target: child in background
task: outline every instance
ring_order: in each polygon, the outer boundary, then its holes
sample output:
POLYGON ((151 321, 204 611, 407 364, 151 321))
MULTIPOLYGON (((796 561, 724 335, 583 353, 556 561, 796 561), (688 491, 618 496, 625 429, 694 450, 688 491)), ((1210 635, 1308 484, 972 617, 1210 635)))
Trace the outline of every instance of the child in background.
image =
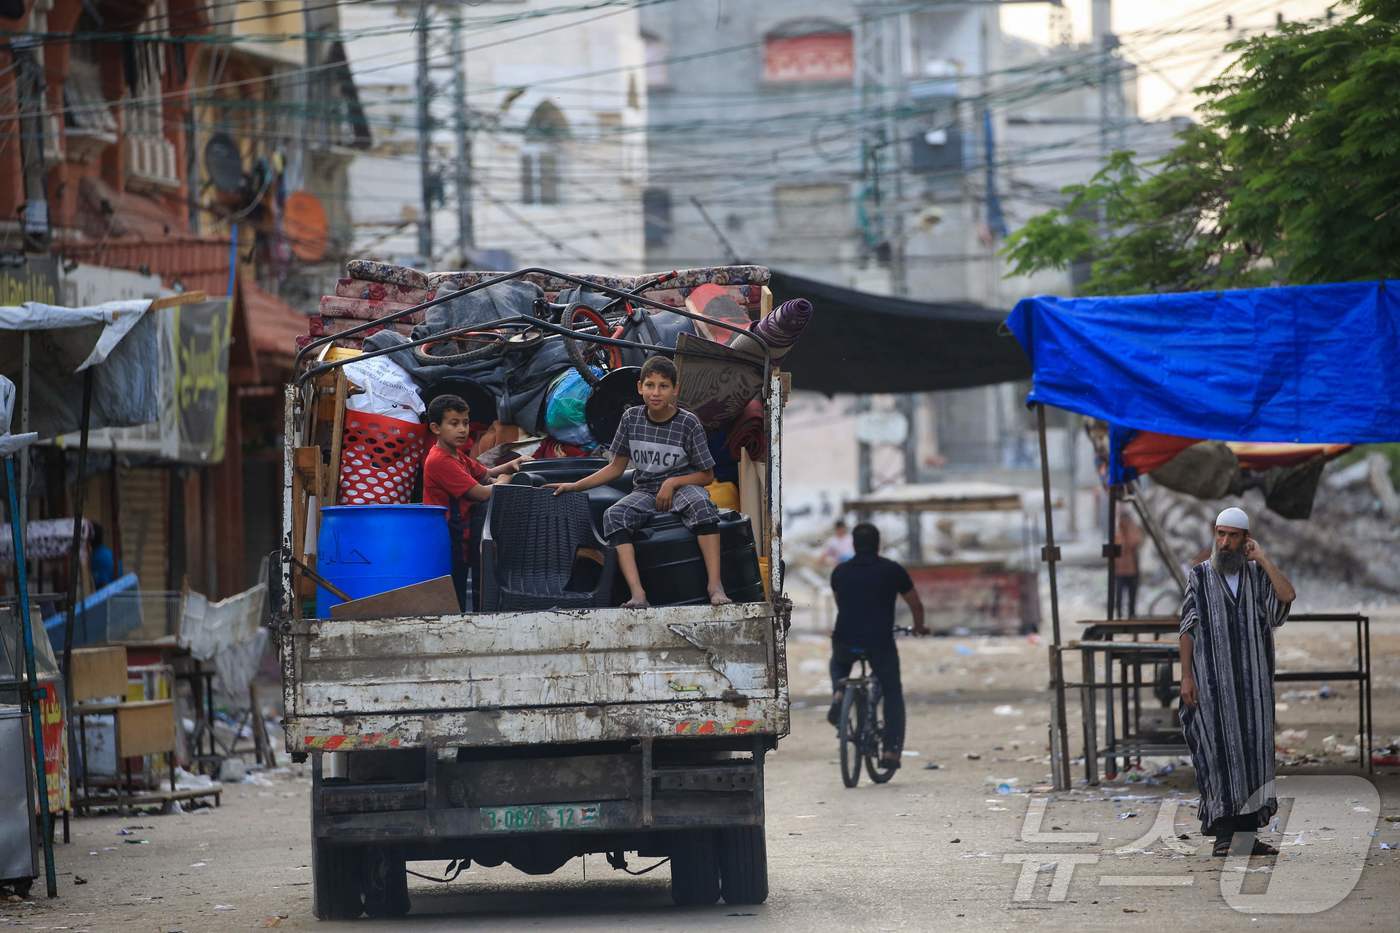
POLYGON ((452 561, 454 583, 462 609, 467 611, 467 581, 469 574, 474 588, 479 589, 479 550, 475 545, 481 522, 473 520, 474 504, 490 500, 489 484, 518 470, 523 460, 513 460, 493 468, 487 468, 467 453, 470 446, 469 406, 461 397, 451 394, 438 396, 429 405, 427 415, 429 427, 436 441, 426 456, 423 469, 423 504, 445 506, 453 550, 452 561))
POLYGON ((696 535, 707 573, 709 601, 714 606, 730 604, 721 581, 719 515, 704 487, 714 481, 714 463, 702 424, 694 414, 679 407, 678 373, 673 361, 654 355, 643 364, 637 388, 645 403, 625 411, 610 449, 613 457, 609 465, 576 482, 549 485, 557 493, 582 491, 612 482, 621 476, 630 463, 635 467, 634 490, 604 512, 604 537, 617 548, 618 562, 631 593, 623 608, 643 608, 649 605, 639 576, 632 536, 657 511, 678 511, 687 527, 696 535))

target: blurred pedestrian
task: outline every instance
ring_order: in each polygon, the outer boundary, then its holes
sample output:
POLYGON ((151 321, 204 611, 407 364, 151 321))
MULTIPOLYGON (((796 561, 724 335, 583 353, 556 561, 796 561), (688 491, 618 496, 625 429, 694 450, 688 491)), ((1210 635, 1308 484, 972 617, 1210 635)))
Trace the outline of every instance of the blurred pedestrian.
POLYGON ((820 555, 822 563, 833 566, 846 562, 856 555, 853 539, 844 520, 839 519, 834 523, 833 532, 824 545, 820 555))
POLYGON ((1114 560, 1114 570, 1116 585, 1116 614, 1118 618, 1136 618, 1136 600, 1139 586, 1140 574, 1139 558, 1144 539, 1143 531, 1127 511, 1121 509, 1118 513, 1116 542, 1120 549, 1114 560))

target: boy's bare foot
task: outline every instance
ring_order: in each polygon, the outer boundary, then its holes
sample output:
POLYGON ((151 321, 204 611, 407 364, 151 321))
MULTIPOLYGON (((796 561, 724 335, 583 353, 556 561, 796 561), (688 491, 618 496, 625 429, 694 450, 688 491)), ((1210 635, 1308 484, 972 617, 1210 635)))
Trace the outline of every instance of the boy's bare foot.
POLYGON ((650 605, 644 593, 640 595, 635 595, 631 598, 622 604, 622 608, 631 609, 641 609, 650 608, 650 605))
POLYGON ((724 591, 722 587, 715 587, 708 592, 711 606, 719 606, 728 605, 733 602, 724 591))

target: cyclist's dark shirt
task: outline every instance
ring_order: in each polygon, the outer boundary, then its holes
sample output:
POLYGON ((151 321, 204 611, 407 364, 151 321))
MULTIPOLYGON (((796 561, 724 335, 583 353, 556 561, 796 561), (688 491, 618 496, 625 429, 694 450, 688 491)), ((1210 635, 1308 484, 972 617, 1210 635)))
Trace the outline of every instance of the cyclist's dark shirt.
POLYGON ((853 558, 838 565, 832 573, 831 582, 837 605, 837 618, 833 637, 837 640, 856 647, 877 648, 892 644, 896 598, 912 589, 913 583, 906 570, 898 563, 873 554, 858 554, 853 558))

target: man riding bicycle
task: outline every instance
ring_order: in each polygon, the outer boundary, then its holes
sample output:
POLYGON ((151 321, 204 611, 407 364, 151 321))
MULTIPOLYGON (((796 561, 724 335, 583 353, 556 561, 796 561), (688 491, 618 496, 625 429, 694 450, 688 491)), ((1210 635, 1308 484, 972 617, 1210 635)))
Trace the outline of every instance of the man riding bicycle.
POLYGON ((857 654, 863 651, 883 689, 885 726, 880 763, 885 768, 899 767, 905 731, 905 713, 898 656, 894 638, 895 596, 906 601, 913 615, 913 634, 920 636, 931 634, 925 626, 924 606, 905 568, 879 555, 880 538, 878 529, 871 523, 859 523, 851 533, 856 556, 838 565, 832 573, 831 583, 837 606, 837 618, 832 637, 830 672, 833 685, 833 702, 827 718, 832 725, 837 726, 842 697, 841 682, 848 677, 857 654))

